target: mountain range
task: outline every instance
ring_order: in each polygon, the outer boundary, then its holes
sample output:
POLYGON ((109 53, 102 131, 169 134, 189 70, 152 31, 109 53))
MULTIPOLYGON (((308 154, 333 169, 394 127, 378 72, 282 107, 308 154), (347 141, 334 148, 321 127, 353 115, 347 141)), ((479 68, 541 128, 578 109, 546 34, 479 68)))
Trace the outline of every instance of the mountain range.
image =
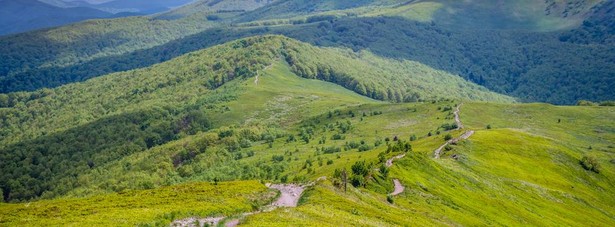
POLYGON ((62 225, 108 226, 113 225, 166 226, 323 226, 494 225, 611 226, 615 224, 615 61, 614 0, 468 1, 438 0, 199 0, 183 5, 187 1, 86 1, 45 1, 56 6, 23 0, 22 7, 44 5, 55 10, 96 10, 106 15, 116 9, 148 14, 115 18, 94 19, 0 37, 0 214, 0 225, 17 226, 62 225))

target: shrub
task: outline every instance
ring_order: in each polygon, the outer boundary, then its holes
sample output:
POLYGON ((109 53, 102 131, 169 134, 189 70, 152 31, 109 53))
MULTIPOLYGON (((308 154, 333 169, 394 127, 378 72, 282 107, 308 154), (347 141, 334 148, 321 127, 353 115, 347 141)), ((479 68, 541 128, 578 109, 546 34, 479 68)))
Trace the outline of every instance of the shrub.
POLYGON ((359 145, 358 150, 359 152, 368 151, 372 149, 372 147, 366 144, 364 144, 360 146, 359 145))
POLYGON ((355 175, 357 175, 363 177, 367 176, 369 173, 369 168, 366 164, 365 161, 359 161, 357 162, 351 166, 352 173, 355 175))
POLYGON ((345 149, 348 150, 359 148, 361 145, 361 144, 355 141, 349 141, 351 142, 346 142, 345 145, 345 149))
POLYGON ((392 205, 394 202, 392 195, 387 195, 387 202, 391 203, 392 205))
POLYGON ((287 139, 286 142, 288 143, 297 141, 296 140, 296 139, 294 135, 292 134, 290 134, 287 139))
POLYGON ((329 154, 341 152, 341 148, 339 147, 332 146, 330 147, 324 148, 323 151, 325 154, 329 154))
POLYGON ((442 127, 445 131, 449 131, 451 130, 459 128, 457 127, 459 126, 455 123, 449 123, 451 124, 445 123, 440 126, 441 129, 442 127))
POLYGON ((351 184, 355 187, 365 186, 365 181, 364 177, 357 175, 353 175, 350 180, 351 184))
POLYGON ((334 135, 333 135, 331 139, 334 140, 344 140, 345 138, 346 137, 340 134, 336 134, 334 135))
POLYGON ((385 164, 382 164, 379 169, 380 172, 383 177, 383 178, 387 178, 389 173, 389 169, 387 168, 385 164))
POLYGON ((447 141, 452 139, 453 138, 451 134, 447 134, 444 136, 444 140, 447 141))
POLYGON ((282 155, 275 155, 272 157, 272 161, 275 162, 280 162, 284 160, 284 156, 282 155))
POLYGON ((599 173, 600 171, 600 165, 595 157, 591 156, 585 156, 581 159, 580 163, 583 167, 584 169, 592 171, 596 173, 599 173))
POLYGON ((486 129, 492 129, 492 127, 489 123, 486 127, 486 129))

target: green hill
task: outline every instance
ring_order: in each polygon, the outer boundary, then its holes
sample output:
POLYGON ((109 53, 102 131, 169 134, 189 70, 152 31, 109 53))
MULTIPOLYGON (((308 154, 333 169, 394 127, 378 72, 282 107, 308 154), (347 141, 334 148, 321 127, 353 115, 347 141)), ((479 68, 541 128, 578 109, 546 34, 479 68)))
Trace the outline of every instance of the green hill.
MULTIPOLYGON (((96 166, 103 166, 122 157, 208 129, 233 124, 242 124, 249 118, 248 113, 255 114, 268 102, 260 96, 244 97, 246 83, 260 73, 267 73, 271 70, 280 75, 289 76, 295 74, 310 79, 318 79, 335 83, 361 94, 380 100, 401 101, 433 100, 458 97, 468 100, 511 102, 512 98, 496 94, 447 73, 434 70, 418 63, 380 58, 366 52, 359 55, 342 49, 320 48, 279 36, 266 36, 244 39, 190 54, 148 68, 114 74, 50 90, 43 90, 31 93, 13 93, 0 96, 6 108, 2 108, 2 151, 3 159, 23 164, 19 166, 8 165, 3 167, 5 174, 2 179, 6 200, 15 201, 39 197, 52 197, 63 194, 82 183, 69 176, 86 171, 96 166), (236 107, 238 112, 225 113, 236 107), (218 112, 224 113, 224 117, 217 117, 218 112), (265 67, 272 65, 270 69, 263 71, 265 67), (352 65, 364 65, 359 68, 352 65), (252 112, 248 107, 256 108, 252 112)), ((365 103, 367 99, 340 88, 332 88, 324 91, 326 105, 315 109, 320 110, 334 107, 342 103, 365 103)), ((316 92, 317 88, 328 88, 330 85, 315 85, 284 90, 290 86, 283 83, 271 91, 277 94, 285 94, 303 89, 305 102, 314 102, 312 95, 322 96, 316 92)), ((282 111, 273 114, 293 114, 282 111)), ((267 119, 266 114, 255 119, 267 119)), ((303 119, 304 114, 291 119, 303 119)), ((300 81, 285 80, 296 84, 300 81)), ((297 108, 291 108, 295 111, 304 111, 297 108)))
MULTIPOLYGON (((74 196, 104 193, 104 188, 113 186, 119 189, 156 187, 165 178, 174 179, 169 184, 186 181, 201 181, 228 180, 222 177, 252 178, 270 181, 304 181, 326 176, 328 180, 319 182, 304 194, 301 204, 296 208, 286 208, 253 215, 241 220, 242 225, 282 225, 335 226, 342 222, 351 225, 483 225, 490 224, 513 225, 527 224, 536 225, 610 225, 615 221, 613 217, 614 133, 615 126, 611 121, 615 113, 611 107, 559 107, 542 104, 494 104, 478 102, 465 102, 461 108, 461 118, 468 130, 477 130, 474 136, 453 146, 439 159, 433 159, 433 152, 447 133, 457 135, 463 132, 445 131, 439 125, 452 121, 450 109, 456 102, 397 104, 378 103, 344 92, 335 103, 348 103, 331 111, 328 95, 332 85, 278 74, 283 68, 274 66, 260 76, 258 85, 248 81, 245 93, 218 116, 235 119, 271 119, 221 128, 192 136, 138 153, 80 175, 82 186, 69 194, 74 196), (400 152, 388 152, 388 144, 395 145, 394 137, 411 142, 412 150, 394 164, 386 176, 379 171, 369 171, 365 186, 349 187, 348 193, 335 186, 334 170, 352 166, 362 160, 375 167, 382 165, 381 155, 392 157, 400 152), (301 111, 308 111, 301 122, 294 121, 281 128, 285 135, 271 141, 254 139, 249 146, 232 145, 234 140, 240 141, 259 131, 259 125, 296 119, 301 111), (584 169, 580 162, 583 156, 595 156, 601 168, 598 173, 584 169), (386 194, 392 190, 392 178, 400 179, 406 190, 388 201, 386 194), (267 109, 253 115, 254 107, 264 106, 258 102, 251 106, 255 97, 263 97, 267 109), (352 148, 351 143, 365 141, 371 149, 352 148), (245 110, 244 117, 237 118, 234 109, 245 110), (287 85, 281 94, 273 92, 280 85, 287 85), (341 151, 329 153, 327 147, 341 147, 341 151), (344 133, 342 123, 352 127, 344 133), (344 139, 331 139, 340 133, 344 139), (288 113, 275 116, 271 113, 288 113)), ((132 192, 80 198, 45 200, 31 203, 28 207, 18 204, 0 204, 5 224, 25 224, 54 223, 62 225, 80 223, 99 225, 123 223, 168 223, 175 219, 191 216, 233 215, 250 209, 244 205, 246 195, 263 189, 253 182, 231 182, 218 186, 189 184, 183 187, 203 188, 198 192, 187 190, 175 191, 174 197, 200 206, 189 208, 172 203, 157 206, 156 201, 167 199, 168 187, 132 192), (217 207, 205 201, 192 201, 193 194, 208 195, 211 189, 240 196, 227 199, 228 194, 207 196, 220 196, 232 207, 217 207), (110 205, 138 195, 139 201, 131 200, 122 208, 144 213, 139 218, 110 205), (55 207, 55 211, 50 218, 40 211, 55 207), (73 205, 71 210, 61 209, 73 205), (93 204, 85 207, 76 204, 93 204)))
POLYGON ((589 102, 615 99, 612 30, 612 2, 593 0, 502 1, 396 0, 329 1, 279 0, 275 1, 199 0, 190 5, 152 16, 90 21, 69 26, 0 38, 0 129, 0 226, 84 225, 93 226, 166 226, 178 224, 201 226, 212 220, 213 225, 280 226, 493 226, 615 226, 615 109, 611 100, 599 105, 589 102), (558 106, 541 103, 518 103, 536 100, 569 104, 583 99, 577 106, 558 106))
POLYGON ((538 101, 556 104, 573 104, 580 100, 602 101, 615 99, 610 76, 615 66, 611 60, 614 46, 609 41, 610 3, 601 1, 572 1, 516 1, 502 4, 492 1, 475 1, 463 3, 458 1, 338 1, 334 3, 330 1, 200 1, 188 6, 150 17, 135 17, 84 23, 68 27, 0 38, 0 72, 0 92, 27 91, 47 87, 55 87, 104 75, 148 66, 168 60, 187 53, 242 37, 269 34, 280 34, 319 46, 347 47, 356 51, 367 50, 382 57, 412 60, 455 75, 499 93, 515 97, 522 101, 538 101))

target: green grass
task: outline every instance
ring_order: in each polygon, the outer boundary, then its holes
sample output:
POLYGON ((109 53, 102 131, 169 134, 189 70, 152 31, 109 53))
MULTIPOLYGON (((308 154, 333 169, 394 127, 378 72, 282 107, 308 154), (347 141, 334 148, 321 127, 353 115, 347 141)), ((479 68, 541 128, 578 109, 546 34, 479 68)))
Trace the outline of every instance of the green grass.
MULTIPOLYGON (((269 197, 260 195, 268 191, 262 184, 246 180, 307 182, 326 175, 330 180, 335 169, 350 168, 356 161, 366 161, 372 170, 380 166, 379 154, 391 157, 398 153, 386 153, 386 138, 408 141, 413 134, 419 139, 410 143, 414 149, 392 167, 388 179, 370 170, 367 186, 344 193, 327 182, 321 182, 307 192, 301 206, 293 209, 281 209, 248 217, 243 222, 254 225, 378 225, 610 225, 614 223, 614 174, 615 109, 611 107, 563 107, 540 104, 501 104, 466 101, 488 99, 511 101, 508 97, 494 94, 442 72, 434 72, 419 64, 376 57, 367 52, 355 53, 337 48, 319 48, 281 37, 269 36, 241 40, 193 53, 149 68, 113 74, 52 90, 18 94, 27 97, 44 96, 18 103, 13 107, 0 109, 10 121, 4 130, 14 130, 0 148, 13 148, 3 154, 14 160, 25 168, 6 169, 13 174, 26 173, 5 181, 12 185, 29 180, 30 172, 47 174, 39 158, 45 151, 36 139, 19 146, 12 143, 30 137, 41 137, 51 141, 68 138, 81 130, 89 132, 99 127, 81 127, 97 122, 118 124, 116 128, 101 128, 101 135, 116 135, 120 129, 131 132, 157 124, 186 124, 185 112, 196 111, 205 114, 214 125, 204 132, 178 131, 171 140, 152 147, 132 150, 124 143, 107 150, 88 150, 93 156, 76 157, 87 153, 81 150, 67 156, 77 167, 61 179, 54 179, 53 187, 65 187, 66 191, 42 196, 55 199, 0 205, 0 224, 15 225, 67 224, 108 225, 158 224, 189 215, 237 215, 264 203, 269 197), (459 88, 465 103, 461 108, 461 118, 467 129, 476 130, 476 134, 444 154, 442 159, 433 160, 433 151, 443 143, 445 135, 459 136, 464 131, 444 132, 440 125, 454 122, 451 109, 461 101, 441 101, 395 104, 370 99, 336 84, 312 78, 325 79, 316 72, 324 67, 365 84, 390 84, 388 88, 423 87, 425 93, 441 99, 459 88), (150 123, 122 128, 123 122, 113 120, 121 114, 145 115, 150 123), (578 162, 586 154, 595 155, 602 167, 600 174, 585 170, 578 162), (398 178, 407 189, 395 198, 391 205, 385 196, 392 191, 392 178, 398 178), (372 148, 365 151, 343 148, 346 143, 363 141, 372 148), (166 110, 169 116, 149 118, 146 110, 166 110), (325 154, 321 148, 340 147, 340 152, 325 154), (255 74, 237 75, 242 65, 255 74), (33 157, 25 158, 16 155, 32 150, 33 157), (216 186, 204 182, 216 180, 229 181, 216 186), (345 139, 335 140, 334 135, 341 135, 345 139), (126 191, 132 189, 151 189, 143 191, 126 191), (443 78, 438 86, 431 86, 443 78)), ((130 134, 130 140, 136 144, 144 143, 144 139, 130 134)), ((66 162, 57 162, 52 167, 64 167, 66 162)))
POLYGON ((378 16, 397 16, 405 18, 411 20, 422 22, 430 22, 434 20, 433 15, 444 6, 442 3, 436 2, 419 2, 410 4, 406 4, 398 6, 387 8, 383 8, 371 11, 361 16, 371 16, 369 17, 378 16))
POLYGON ((151 190, 127 191, 117 194, 107 194, 85 198, 45 200, 35 202, 18 204, 0 204, 0 225, 9 226, 41 226, 45 225, 58 226, 74 225, 101 226, 167 225, 174 219, 192 216, 206 216, 229 215, 242 212, 253 211, 256 206, 268 203, 276 194, 270 191, 263 185, 255 181, 222 182, 217 185, 207 183, 192 183, 160 188, 151 190))
POLYGON ((583 169, 579 164, 578 153, 554 141, 508 129, 478 131, 470 140, 459 145, 452 151, 462 157, 459 162, 449 158, 434 161, 428 154, 434 150, 420 150, 400 160, 392 168, 392 177, 399 178, 406 187, 406 191, 394 199, 394 205, 389 205, 384 194, 376 194, 364 189, 352 189, 347 193, 326 185, 318 185, 306 195, 305 204, 295 209, 281 210, 249 217, 244 223, 257 225, 267 223, 273 226, 281 226, 293 223, 304 225, 322 225, 335 226, 343 223, 350 226, 361 225, 378 226, 401 225, 506 225, 586 225, 607 226, 615 223, 613 208, 613 165, 607 167, 608 171, 598 174, 583 169))

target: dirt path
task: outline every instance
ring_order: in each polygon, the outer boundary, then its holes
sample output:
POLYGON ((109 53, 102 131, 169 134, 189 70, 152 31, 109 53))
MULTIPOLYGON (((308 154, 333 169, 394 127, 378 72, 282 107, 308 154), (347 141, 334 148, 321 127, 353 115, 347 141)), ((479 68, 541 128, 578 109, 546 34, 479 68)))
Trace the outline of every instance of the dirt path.
POLYGON ((403 192, 405 188, 400 182, 398 179, 393 179, 394 185, 394 191, 390 194, 394 196, 399 194, 403 192))
POLYGON ((398 155, 391 158, 386 161, 386 165, 387 167, 391 167, 393 165, 393 161, 397 159, 401 159, 401 158, 405 157, 406 154, 400 154, 402 155, 398 155))
MULTIPOLYGON (((400 182, 398 179, 393 179, 394 185, 394 191, 390 194, 394 196, 399 194, 403 192, 405 188, 400 182)), ((396 156, 395 156, 387 160, 385 164, 387 167, 391 167, 393 165, 393 161, 397 159, 401 159, 401 158, 405 157, 406 154, 401 154, 396 156)))
POLYGON ((463 104, 462 102, 461 104, 457 105, 456 109, 453 114, 454 114, 454 119, 458 127, 455 130, 463 129, 464 128, 459 116, 460 108, 463 104))
POLYGON ((301 195, 305 189, 305 187, 300 185, 292 184, 285 185, 283 184, 274 184, 267 187, 281 191, 280 197, 274 202, 269 206, 274 208, 283 207, 296 207, 301 195))
MULTIPOLYGON (((240 214, 238 218, 228 220, 224 223, 226 227, 233 227, 240 224, 240 218, 263 212, 269 212, 281 207, 296 207, 305 187, 312 184, 305 185, 289 184, 267 184, 267 187, 280 191, 280 197, 276 201, 265 207, 262 210, 253 212, 248 212, 240 214)), ((210 226, 215 226, 228 217, 222 216, 210 217, 202 218, 192 217, 173 221, 170 226, 180 226, 184 227, 203 226, 207 224, 210 226)))
MULTIPOLYGON (((254 82, 256 86, 258 86, 260 71, 259 71, 255 77, 255 78, 254 82)), ((266 71, 267 70, 273 66, 273 64, 269 64, 271 65, 265 67, 262 71, 266 71)))
MULTIPOLYGON (((447 141, 437 149, 434 152, 434 158, 439 159, 441 155, 442 151, 447 145, 454 144, 462 140, 465 140, 472 136, 475 132, 476 131, 469 130, 471 131, 467 131, 463 134, 460 137, 451 139, 447 141)), ((464 103, 462 103, 457 106, 455 111, 454 112, 454 118, 456 123, 458 127, 453 130, 459 130, 464 128, 459 116, 460 108, 463 104, 464 103)))

